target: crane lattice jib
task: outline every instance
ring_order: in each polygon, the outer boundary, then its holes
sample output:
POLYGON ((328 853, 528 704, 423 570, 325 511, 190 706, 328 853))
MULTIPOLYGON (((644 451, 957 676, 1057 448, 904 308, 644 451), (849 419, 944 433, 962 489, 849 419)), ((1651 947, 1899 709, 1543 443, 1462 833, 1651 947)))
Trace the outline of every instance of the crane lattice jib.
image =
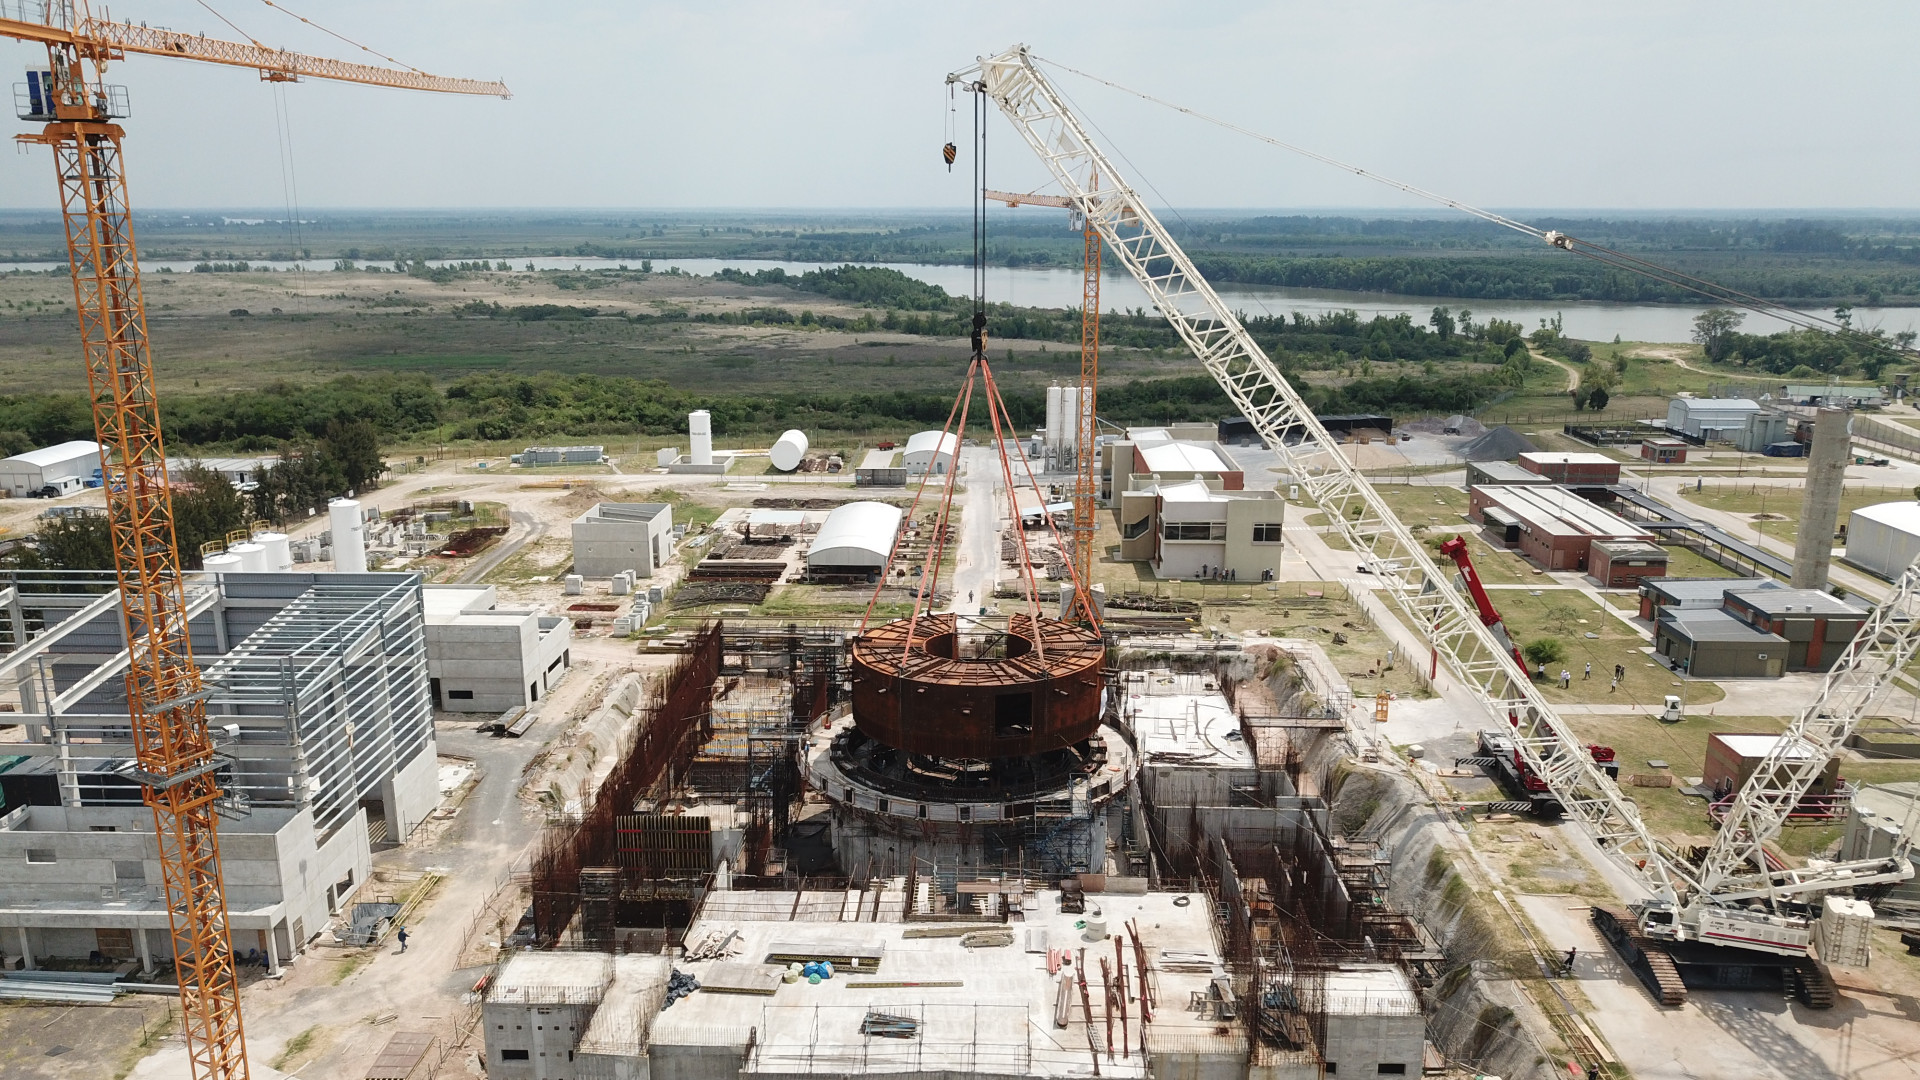
POLYGON ((123 59, 127 54, 143 54, 253 68, 270 81, 291 81, 313 78, 443 93, 511 97, 503 82, 436 76, 422 72, 346 62, 257 45, 232 42, 188 33, 84 17, 71 28, 30 21, 0 19, 0 36, 70 47, 82 58, 100 62, 123 59))
MULTIPOLYGON (((1912 659, 1920 642, 1920 561, 1902 573, 1889 597, 1874 611, 1825 678, 1820 694, 1797 716, 1738 792, 1699 870, 1702 898, 1726 902, 1755 897, 1786 895, 1832 885, 1832 878, 1851 874, 1859 884, 1876 868, 1871 861, 1828 868, 1817 874, 1786 877, 1766 869, 1763 849, 1821 776, 1876 699, 1912 659)), ((1909 877, 1911 864, 1902 856, 1874 877, 1881 880, 1909 877)))
POLYGON ((1515 743, 1524 761, 1603 849, 1639 874, 1660 898, 1673 899, 1696 890, 1690 869, 1648 831, 1633 804, 1593 762, 1579 740, 1483 624, 1474 608, 1344 455, 1319 420, 1202 277, 1119 171, 1097 146, 1021 45, 948 80, 970 84, 993 99, 1101 237, 1269 446, 1280 456, 1290 477, 1329 516, 1396 606, 1426 634, 1446 666, 1497 716, 1513 719, 1515 743), (1103 186, 1096 191, 1087 179, 1097 173, 1103 186))

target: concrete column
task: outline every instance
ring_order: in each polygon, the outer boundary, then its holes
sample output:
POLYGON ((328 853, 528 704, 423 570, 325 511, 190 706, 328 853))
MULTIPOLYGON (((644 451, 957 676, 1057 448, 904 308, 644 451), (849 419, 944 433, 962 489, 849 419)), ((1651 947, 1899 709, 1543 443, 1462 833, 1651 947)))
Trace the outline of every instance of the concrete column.
POLYGON ((1850 415, 1844 410, 1822 408, 1816 415, 1794 557, 1791 583, 1794 588, 1825 589, 1827 585, 1845 470, 1851 456, 1850 415))
POLYGON ((142 975, 151 975, 154 971, 150 949, 145 927, 135 927, 132 932, 142 975))
POLYGON ((29 940, 28 928, 22 926, 17 928, 20 952, 26 970, 36 970, 34 959, 29 940))

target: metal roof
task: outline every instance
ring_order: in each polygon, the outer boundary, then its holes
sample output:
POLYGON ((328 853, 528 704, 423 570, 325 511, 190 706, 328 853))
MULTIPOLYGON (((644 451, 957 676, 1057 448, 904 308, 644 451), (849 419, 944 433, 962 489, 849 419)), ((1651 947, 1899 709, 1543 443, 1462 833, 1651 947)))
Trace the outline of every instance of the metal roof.
POLYGON ((891 552, 903 514, 900 508, 886 503, 864 501, 844 504, 832 510, 818 532, 807 556, 809 566, 884 566, 891 552))
POLYGON ((1713 609, 1669 610, 1661 615, 1659 624, 1670 631, 1673 636, 1692 643, 1715 642, 1766 645, 1776 644, 1785 645, 1786 639, 1735 617, 1718 608, 1713 609))
POLYGON ((1775 588, 1749 590, 1729 588, 1728 592, 1756 610, 1769 615, 1805 614, 1865 616, 1868 612, 1862 607, 1836 597, 1829 593, 1814 589, 1775 588))
POLYGON ((1518 455, 1521 461, 1532 461, 1540 464, 1593 465, 1618 465, 1619 461, 1603 454, 1587 452, 1546 452, 1528 452, 1518 455))
POLYGON ((1694 398, 1677 398, 1673 400, 1688 410, 1711 409, 1758 412, 1763 408, 1759 403, 1750 399, 1694 398))
POLYGON ((1666 578, 1648 579, 1643 583, 1650 593, 1665 597, 1669 602, 1682 604, 1693 603, 1716 607, 1721 603, 1727 590, 1757 591, 1783 588, 1779 583, 1770 578, 1751 577, 1747 578, 1666 578))
POLYGON ((905 454, 910 455, 921 453, 932 454, 937 444, 942 454, 950 456, 955 453, 958 445, 957 437, 952 432, 934 431, 924 431, 912 435, 908 440, 904 449, 905 454))
POLYGON ((97 443, 85 440, 73 440, 6 458, 5 462, 16 462, 38 467, 68 463, 79 458, 89 456, 97 457, 100 449, 97 443))
POLYGON ((1908 500, 1883 503, 1856 509, 1851 512, 1851 518, 1861 518, 1911 535, 1920 536, 1920 502, 1908 500))
POLYGON ((1213 448, 1193 443, 1167 442, 1148 446, 1137 446, 1136 450, 1149 472, 1227 472, 1236 471, 1234 466, 1228 462, 1213 448))
POLYGON ((1481 493, 1529 526, 1552 535, 1577 535, 1654 540, 1650 531, 1574 494, 1559 485, 1476 485, 1473 490, 1481 493))

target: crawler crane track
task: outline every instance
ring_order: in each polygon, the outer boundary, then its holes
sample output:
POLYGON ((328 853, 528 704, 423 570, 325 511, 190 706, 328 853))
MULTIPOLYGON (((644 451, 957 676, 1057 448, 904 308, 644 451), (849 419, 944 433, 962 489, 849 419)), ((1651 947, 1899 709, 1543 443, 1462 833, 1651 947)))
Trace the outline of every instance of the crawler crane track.
POLYGON ((1627 911, 1609 907, 1593 906, 1590 913, 1592 921, 1601 934, 1638 976, 1662 1006, 1677 1007, 1685 1003, 1687 991, 1676 966, 1664 947, 1646 938, 1636 930, 1636 919, 1627 911))

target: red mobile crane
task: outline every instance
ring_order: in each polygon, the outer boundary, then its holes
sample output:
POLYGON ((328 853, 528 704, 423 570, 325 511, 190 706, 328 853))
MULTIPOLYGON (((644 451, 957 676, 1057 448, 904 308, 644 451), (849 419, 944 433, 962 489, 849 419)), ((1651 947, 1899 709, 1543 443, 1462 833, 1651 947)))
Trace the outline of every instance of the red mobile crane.
MULTIPOLYGON (((1453 560, 1484 624, 1512 655, 1523 672, 1530 668, 1521 651, 1506 629, 1501 615, 1493 606, 1468 553, 1468 546, 1464 536, 1456 536, 1441 545, 1440 552, 1453 560)), ((1515 777, 1527 792, 1546 791, 1545 783, 1531 774, 1515 749, 1514 758, 1515 777)), ((1587 749, 1595 763, 1600 765, 1612 775, 1616 752, 1612 747, 1589 743, 1587 749)))

